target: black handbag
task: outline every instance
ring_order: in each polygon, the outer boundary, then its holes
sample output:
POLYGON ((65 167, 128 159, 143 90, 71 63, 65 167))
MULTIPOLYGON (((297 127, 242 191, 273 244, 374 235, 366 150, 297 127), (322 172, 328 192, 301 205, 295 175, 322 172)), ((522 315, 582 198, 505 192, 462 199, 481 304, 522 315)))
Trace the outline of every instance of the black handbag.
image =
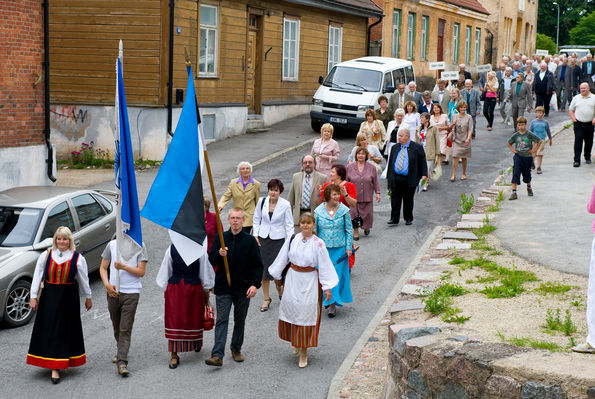
POLYGON ((352 225, 354 229, 358 228, 362 226, 363 226, 363 218, 358 214, 357 216, 352 219, 352 225))

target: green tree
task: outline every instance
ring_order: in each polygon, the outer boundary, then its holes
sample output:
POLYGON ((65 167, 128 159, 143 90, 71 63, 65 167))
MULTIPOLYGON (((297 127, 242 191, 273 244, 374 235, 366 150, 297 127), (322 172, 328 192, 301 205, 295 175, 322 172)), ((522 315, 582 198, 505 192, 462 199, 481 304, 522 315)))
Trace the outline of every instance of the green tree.
MULTIPOLYGON (((560 9, 559 41, 559 45, 570 44, 570 30, 576 26, 583 17, 595 11, 595 0, 557 0, 560 9)), ((553 4, 556 0, 539 0, 538 5, 537 33, 542 33, 550 37, 555 41, 556 35, 557 17, 558 7, 553 4)))
POLYGON ((579 45, 595 45, 595 10, 582 19, 575 27, 570 30, 570 44, 579 45))
POLYGON ((536 38, 536 49, 548 50, 549 54, 554 54, 557 52, 556 49, 556 44, 554 40, 550 37, 546 35, 545 34, 537 33, 536 38))

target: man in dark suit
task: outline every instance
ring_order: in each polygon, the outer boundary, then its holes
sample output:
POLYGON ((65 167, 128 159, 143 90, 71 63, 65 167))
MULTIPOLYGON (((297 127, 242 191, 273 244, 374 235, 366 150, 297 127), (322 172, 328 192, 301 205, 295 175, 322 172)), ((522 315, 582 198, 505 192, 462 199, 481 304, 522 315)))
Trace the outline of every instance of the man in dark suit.
POLYGON ((422 103, 419 107, 418 113, 419 111, 420 115, 421 113, 426 112, 432 114, 432 106, 433 104, 430 91, 425 90, 422 94, 422 103))
POLYGON ((547 65, 544 60, 540 65, 540 70, 534 78, 532 90, 535 94, 536 98, 536 107, 543 106, 545 110, 545 116, 549 116, 550 102, 552 94, 556 93, 556 88, 553 74, 547 69, 547 65))
POLYGON ((321 203, 320 192, 320 186, 329 181, 327 176, 315 170, 316 163, 315 158, 308 154, 302 158, 302 171, 294 174, 292 180, 292 184, 287 198, 291 206, 294 222, 294 228, 296 233, 300 231, 299 226, 299 219, 301 215, 306 212, 314 212, 315 208, 321 203))
POLYGON ((398 225, 401 211, 401 203, 403 206, 403 217, 407 225, 411 225, 413 220, 414 195, 420 180, 426 180, 428 172, 424 149, 422 145, 416 143, 410 140, 409 128, 402 125, 399 129, 397 136, 397 142, 391 149, 387 166, 387 174, 388 186, 391 191, 391 215, 388 225, 398 225))
POLYGON ((582 63, 581 71, 582 81, 588 83, 592 93, 595 93, 595 83, 592 78, 595 74, 595 61, 593 61, 593 56, 589 52, 586 57, 586 61, 582 63))

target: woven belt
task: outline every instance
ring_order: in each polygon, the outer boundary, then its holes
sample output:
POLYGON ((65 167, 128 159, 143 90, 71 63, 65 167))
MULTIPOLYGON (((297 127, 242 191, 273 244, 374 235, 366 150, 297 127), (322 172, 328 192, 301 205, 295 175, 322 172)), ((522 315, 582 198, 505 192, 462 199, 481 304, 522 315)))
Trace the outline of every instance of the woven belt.
POLYGON ((294 270, 298 272, 310 272, 318 270, 314 267, 308 266, 298 266, 292 263, 290 267, 294 270))

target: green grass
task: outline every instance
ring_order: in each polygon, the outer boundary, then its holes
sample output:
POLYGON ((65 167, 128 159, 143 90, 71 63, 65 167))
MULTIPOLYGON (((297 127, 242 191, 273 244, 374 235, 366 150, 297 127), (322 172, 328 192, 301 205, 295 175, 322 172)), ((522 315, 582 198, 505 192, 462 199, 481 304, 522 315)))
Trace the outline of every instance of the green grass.
POLYGON ((483 238, 471 243, 471 248, 475 250, 488 251, 492 251, 493 249, 487 242, 484 238, 483 238))
POLYGON ((565 126, 564 124, 564 129, 566 129, 574 125, 573 124, 571 121, 570 123, 566 124, 565 126))
POLYGON ((490 213, 497 212, 500 210, 500 209, 498 205, 494 204, 492 204, 487 210, 487 212, 492 212, 490 213))
POLYGON ((501 337, 504 341, 516 346, 521 347, 529 347, 535 349, 541 349, 548 350, 554 352, 558 352, 563 349, 557 343, 540 340, 536 340, 531 338, 525 337, 515 337, 505 338, 501 337))
POLYGON ((459 308, 453 308, 451 307, 447 309, 442 317, 442 321, 449 323, 455 323, 460 325, 470 319, 470 318, 471 317, 458 315, 461 311, 459 308))
POLYGON ((543 327, 547 330, 552 332, 556 331, 564 333, 564 335, 569 336, 573 333, 577 331, 576 325, 572 322, 569 310, 566 310, 564 320, 561 320, 561 310, 557 308, 555 312, 550 309, 548 309, 546 313, 546 323, 543 327))
POLYGON ((463 287, 458 284, 448 283, 443 283, 431 292, 427 290, 424 292, 427 296, 421 299, 425 306, 425 310, 435 316, 443 314, 442 319, 445 322, 461 324, 470 318, 469 317, 457 316, 461 309, 451 307, 453 302, 452 297, 463 295, 468 292, 463 287))
POLYGON ((533 291, 545 296, 548 295, 560 295, 564 294, 572 289, 572 286, 563 284, 556 282, 548 281, 544 283, 541 283, 539 287, 533 291))
POLYGON ((487 286, 479 292, 485 294, 489 299, 502 298, 509 298, 518 296, 525 291, 523 284, 526 282, 538 280, 532 272, 521 271, 514 268, 510 269, 502 266, 497 266, 495 269, 489 270, 495 274, 502 276, 500 280, 501 285, 487 286))
POLYGON ((458 256, 455 256, 450 262, 449 260, 449 264, 454 265, 464 264, 467 261, 463 258, 458 256))
POLYGON ((571 305, 576 307, 577 308, 581 308, 583 304, 581 299, 577 299, 579 300, 572 301, 571 304, 571 305))
POLYGON ((503 252, 498 250, 494 250, 489 252, 488 253, 489 256, 493 256, 502 255, 503 253, 503 252))
POLYGON ((454 271, 446 270, 444 271, 442 271, 441 274, 440 280, 443 281, 445 281, 451 279, 453 272, 454 271))
POLYGON ((498 195, 496 199, 496 203, 498 204, 505 199, 504 198, 503 190, 499 190, 499 191, 498 195))

